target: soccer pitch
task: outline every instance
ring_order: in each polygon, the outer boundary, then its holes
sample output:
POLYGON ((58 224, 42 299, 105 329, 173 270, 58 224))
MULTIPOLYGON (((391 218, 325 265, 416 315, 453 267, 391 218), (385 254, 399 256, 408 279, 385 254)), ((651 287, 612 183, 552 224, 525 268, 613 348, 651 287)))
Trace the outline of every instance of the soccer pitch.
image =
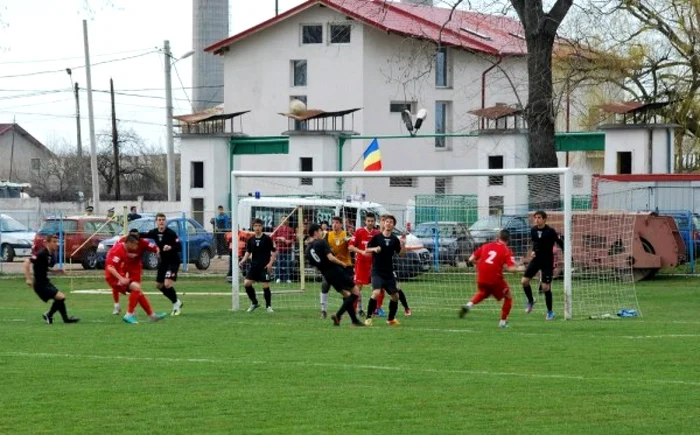
MULTIPOLYGON (((276 307, 276 312, 229 312, 231 297, 184 295, 184 315, 149 324, 143 312, 136 311, 142 323, 128 326, 112 313, 111 295, 68 293, 69 313, 83 318, 78 325, 44 324, 40 314, 47 309, 19 276, 0 278, 0 368, 0 433, 371 433, 697 433, 700 416, 700 320, 698 316, 698 280, 663 277, 637 285, 643 319, 545 321, 542 308, 527 316, 519 302, 514 308, 509 329, 497 329, 498 315, 492 308, 474 310, 464 319, 457 318, 457 305, 444 311, 424 311, 416 304, 409 319, 399 312, 400 327, 389 327, 382 321, 369 328, 333 327, 330 320, 320 320, 317 309, 276 307)), ((221 278, 183 277, 177 286, 179 292, 228 292, 230 287, 221 278)), ((102 279, 73 279, 73 290, 106 288, 102 279)), ((155 309, 168 312, 170 305, 163 296, 149 295, 155 309)), ((71 291, 69 278, 53 279, 62 291, 71 291)), ((317 300, 319 284, 311 283, 308 297, 317 300)), ((403 285, 410 302, 412 287, 421 284, 408 282, 403 285)), ((337 309, 339 297, 333 294, 329 310, 337 309)))

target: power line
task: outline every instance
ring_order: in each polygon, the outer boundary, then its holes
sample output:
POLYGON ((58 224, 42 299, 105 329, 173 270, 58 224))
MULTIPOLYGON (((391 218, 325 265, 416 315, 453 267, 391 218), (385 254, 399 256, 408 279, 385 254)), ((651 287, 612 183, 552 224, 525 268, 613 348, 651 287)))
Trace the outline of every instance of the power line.
MULTIPOLYGON (((84 59, 83 55, 79 56, 67 57, 62 58, 46 59, 38 59, 22 61, 10 61, 0 62, 0 65, 18 64, 39 63, 46 63, 77 59, 84 59)), ((92 55, 94 57, 101 57, 110 56, 129 53, 140 52, 147 50, 151 50, 151 47, 139 49, 129 50, 107 53, 92 55)))
MULTIPOLYGON (((48 74, 56 73, 60 72, 65 74, 66 68, 61 68, 61 69, 41 71, 37 71, 28 73, 16 74, 1 76, 0 75, 0 79, 7 78, 14 78, 25 77, 48 74)), ((109 60, 100 62, 92 63, 91 67, 104 64, 123 61, 137 58, 152 54, 157 52, 152 50, 141 54, 114 59, 109 60)), ((81 65, 77 66, 69 67, 71 69, 77 69, 84 68, 86 65, 81 65)))

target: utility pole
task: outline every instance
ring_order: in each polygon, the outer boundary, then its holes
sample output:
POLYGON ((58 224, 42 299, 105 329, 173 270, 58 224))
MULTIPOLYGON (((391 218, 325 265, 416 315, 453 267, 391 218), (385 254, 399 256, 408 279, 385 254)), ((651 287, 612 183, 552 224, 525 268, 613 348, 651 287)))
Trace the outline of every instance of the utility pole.
POLYGON ((275 0, 275 16, 278 16, 279 14, 279 1, 277 0, 275 0))
POLYGON ((110 86, 112 122, 112 142, 114 163, 115 195, 115 200, 120 200, 120 169, 119 152, 118 133, 116 120, 114 86, 112 77, 110 78, 110 86))
POLYGON ((99 209, 100 193, 97 160, 96 140, 94 118, 94 111, 92 93, 91 70, 89 51, 87 21, 83 19, 84 50, 85 52, 85 59, 86 77, 88 97, 88 109, 90 136, 91 152, 91 163, 92 197, 94 210, 96 214, 100 213, 99 209))
POLYGON ((175 172, 174 143, 173 118, 172 85, 171 71, 172 57, 169 40, 164 40, 164 52, 166 104, 166 124, 167 146, 167 163, 168 201, 172 202, 176 201, 175 172))
POLYGON ((75 82, 74 89, 74 93, 76 104, 76 116, 77 138, 77 152, 78 158, 82 159, 83 154, 82 149, 82 145, 81 122, 80 112, 79 95, 79 86, 78 82, 75 82))

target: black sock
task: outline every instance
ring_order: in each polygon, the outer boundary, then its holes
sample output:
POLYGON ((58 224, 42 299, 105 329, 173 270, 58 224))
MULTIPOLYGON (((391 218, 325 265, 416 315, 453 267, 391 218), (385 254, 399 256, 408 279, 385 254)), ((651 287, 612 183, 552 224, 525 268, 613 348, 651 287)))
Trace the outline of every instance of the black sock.
POLYGON ((67 308, 66 310, 65 300, 61 299, 63 300, 55 300, 53 305, 56 305, 56 309, 60 314, 64 322, 68 320, 69 318, 67 314, 67 308))
POLYGON ((371 318, 373 316, 375 309, 376 311, 377 302, 375 298, 370 297, 370 299, 368 303, 368 307, 367 312, 366 314, 367 318, 371 318))
POLYGON ((550 290, 544 292, 545 296, 547 311, 550 312, 553 310, 553 297, 552 293, 550 288, 550 290))
POLYGON ((54 300, 51 306, 49 311, 47 313, 48 317, 53 317, 54 314, 59 311, 59 307, 63 301, 55 300, 54 300))
POLYGON ((528 303, 532 304, 534 303, 534 299, 532 293, 532 289, 530 285, 528 283, 527 285, 523 285, 523 289, 526 297, 528 301, 528 303))
POLYGON ((322 282, 321 292, 325 294, 328 294, 330 290, 331 286, 325 279, 322 282))
POLYGON ((405 310, 409 310, 409 308, 405 294, 402 290, 399 289, 398 292, 399 296, 399 300, 405 310))
POLYGON ((359 321, 356 316, 354 304, 357 299, 357 295, 352 294, 344 299, 343 303, 340 308, 336 314, 339 319, 343 313, 347 312, 353 323, 358 323, 359 321))
POLYGON ((258 305, 258 301, 253 286, 247 286, 246 285, 245 290, 249 298, 254 305, 258 305))
POLYGON ((165 297, 169 299, 172 303, 174 303, 178 300, 173 289, 171 288, 162 287, 160 290, 165 297))
POLYGON ((388 319, 389 321, 394 320, 398 309, 399 302, 392 299, 389 303, 389 312, 388 319))
POLYGON ((264 297, 266 305, 266 307, 271 307, 271 292, 270 288, 263 288, 264 297))

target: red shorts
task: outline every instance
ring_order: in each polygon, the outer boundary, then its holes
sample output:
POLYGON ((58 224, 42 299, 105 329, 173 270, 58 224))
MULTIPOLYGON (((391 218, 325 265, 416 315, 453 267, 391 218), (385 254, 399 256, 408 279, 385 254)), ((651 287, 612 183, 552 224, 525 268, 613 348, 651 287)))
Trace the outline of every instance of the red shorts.
POLYGON ((356 262, 355 267, 354 281, 355 285, 369 285, 371 282, 371 261, 366 263, 362 262, 356 262))
POLYGON ((141 283, 142 279, 142 274, 143 268, 141 267, 135 267, 127 270, 127 273, 130 280, 136 282, 141 283))
POLYGON ((504 297, 510 293, 509 285, 503 280, 499 283, 478 283, 478 290, 487 294, 494 297, 498 301, 502 300, 504 297))

